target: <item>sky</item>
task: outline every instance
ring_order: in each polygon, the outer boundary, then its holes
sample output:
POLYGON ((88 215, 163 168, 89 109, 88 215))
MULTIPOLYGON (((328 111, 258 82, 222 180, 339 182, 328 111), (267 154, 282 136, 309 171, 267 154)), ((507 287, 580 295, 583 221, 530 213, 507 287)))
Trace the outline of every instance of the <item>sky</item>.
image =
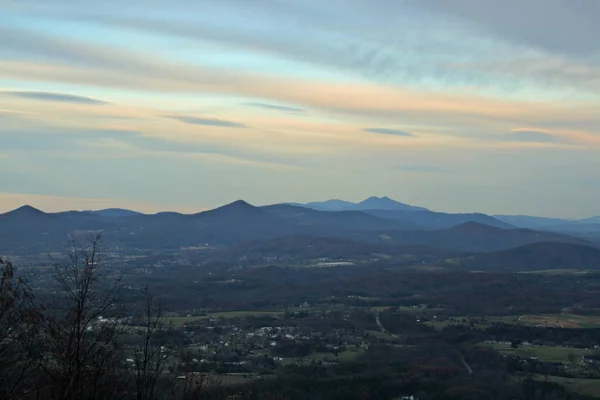
POLYGON ((27 203, 48 211, 121 207, 148 212, 167 210, 194 212, 242 199, 257 205, 291 201, 302 202, 337 198, 356 201, 375 195, 446 212, 478 212, 579 218, 600 214, 600 20, 599 0, 219 0, 136 1, 0 0, 0 213, 27 203))

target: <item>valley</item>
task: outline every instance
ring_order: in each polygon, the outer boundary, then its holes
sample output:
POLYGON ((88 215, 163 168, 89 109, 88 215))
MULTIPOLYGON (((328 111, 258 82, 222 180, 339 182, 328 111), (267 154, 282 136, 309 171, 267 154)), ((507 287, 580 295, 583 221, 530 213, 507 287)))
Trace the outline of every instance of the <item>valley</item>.
MULTIPOLYGON (((156 321, 165 358, 164 375, 195 383, 200 377, 206 398, 226 398, 244 390, 284 394, 290 398, 344 398, 360 389, 391 400, 404 393, 423 400, 460 391, 460 398, 492 398, 497 392, 517 398, 591 398, 600 376, 600 249, 597 243, 582 236, 520 228, 480 214, 438 214, 425 210, 369 210, 352 209, 320 211, 297 205, 255 206, 239 201, 214 210, 191 215, 168 213, 148 215, 122 210, 72 212, 48 214, 27 206, 0 216, 2 258, 11 260, 31 287, 39 304, 52 304, 58 289, 54 263, 68 261, 63 255, 72 243, 85 248, 88 238, 100 233, 104 280, 119 279, 119 305, 125 312, 115 321, 120 337, 115 356, 121 371, 135 371, 135 354, 127 344, 136 342, 144 331, 143 288, 150 288, 160 302, 160 315, 156 321)), ((92 322, 90 332, 101 329, 101 322, 92 322)))

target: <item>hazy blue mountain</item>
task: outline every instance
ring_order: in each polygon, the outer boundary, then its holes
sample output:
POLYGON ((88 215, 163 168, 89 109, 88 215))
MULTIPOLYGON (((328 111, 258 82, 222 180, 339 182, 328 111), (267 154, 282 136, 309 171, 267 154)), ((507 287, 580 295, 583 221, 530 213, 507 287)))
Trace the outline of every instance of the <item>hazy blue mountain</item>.
MULTIPOLYGON (((101 233, 107 245, 117 248, 150 249, 179 249, 183 247, 208 246, 221 249, 243 243, 297 236, 324 237, 381 244, 385 246, 423 246, 454 250, 495 250, 543 241, 567 242, 592 245, 589 241, 555 233, 521 229, 502 229, 510 226, 489 216, 481 214, 446 214, 427 211, 372 210, 321 211, 290 205, 279 205, 256 207, 241 200, 215 209, 195 214, 183 214, 171 212, 118 216, 106 216, 101 213, 72 211, 57 213, 46 213, 28 206, 0 215, 0 252, 18 252, 25 253, 55 251, 62 251, 70 237, 84 239, 95 233, 101 233)), ((374 199, 366 203, 395 204, 385 199, 374 199)), ((594 227, 593 223, 579 226, 594 227)))
POLYGON ((528 244, 544 242, 574 243, 594 247, 594 243, 587 240, 553 232, 542 232, 529 229, 504 229, 475 222, 467 222, 450 228, 434 230, 394 231, 384 231, 373 234, 366 232, 358 232, 350 239, 379 243, 426 246, 436 248, 469 251, 490 251, 507 249, 528 244))
POLYGON ((29 205, 25 205, 13 210, 0 215, 1 216, 7 218, 37 218, 50 215, 36 208, 29 205))
POLYGON ((343 211, 324 211, 298 206, 283 204, 265 206, 261 208, 270 214, 278 217, 301 225, 307 228, 320 229, 322 232, 331 231, 331 235, 335 235, 336 231, 340 229, 353 230, 370 230, 393 229, 421 229, 418 225, 408 222, 395 221, 385 218, 381 218, 374 216, 362 211, 355 211, 351 210, 343 211))
POLYGON ((323 202, 311 202, 303 204, 294 204, 318 210, 327 211, 360 211, 376 209, 387 210, 412 211, 422 211, 427 209, 402 203, 385 196, 386 197, 371 197, 358 203, 354 203, 337 199, 328 200, 323 202))
POLYGON ((298 205, 318 210, 327 211, 338 211, 351 210, 356 209, 357 205, 358 204, 346 201, 337 199, 332 199, 327 201, 319 202, 311 202, 304 204, 296 204, 298 205))
POLYGON ((522 215, 494 215, 494 218, 517 227, 522 228, 541 228, 561 225, 571 223, 572 221, 564 219, 552 218, 541 217, 522 215))
POLYGON ((594 270, 600 270, 600 249, 577 243, 537 242, 501 251, 472 255, 463 263, 472 268, 486 270, 517 271, 527 271, 561 269, 594 270))
POLYGON ((508 229, 516 227, 512 225, 485 214, 478 213, 462 214, 455 214, 427 211, 410 211, 388 210, 367 210, 366 213, 380 218, 384 218, 421 227, 425 229, 439 229, 448 228, 468 222, 474 222, 500 228, 508 229))
POLYGON ((596 216, 594 217, 587 218, 585 219, 581 219, 576 221, 577 223, 590 224, 600 224, 600 216, 596 216))
POLYGON ((373 196, 359 203, 358 204, 358 209, 363 210, 386 210, 409 211, 428 211, 427 209, 422 207, 405 204, 394 200, 386 196, 382 197, 377 197, 373 196))
POLYGON ((131 216, 140 215, 141 213, 134 211, 125 209, 117 208, 110 208, 108 209, 89 211, 88 212, 98 215, 108 217, 126 217, 131 216))
POLYGON ((506 215, 498 215, 494 217, 499 220, 513 225, 520 228, 527 228, 566 234, 597 240, 600 236, 600 216, 576 220, 571 220, 554 218, 550 218, 520 215, 516 216, 506 215))

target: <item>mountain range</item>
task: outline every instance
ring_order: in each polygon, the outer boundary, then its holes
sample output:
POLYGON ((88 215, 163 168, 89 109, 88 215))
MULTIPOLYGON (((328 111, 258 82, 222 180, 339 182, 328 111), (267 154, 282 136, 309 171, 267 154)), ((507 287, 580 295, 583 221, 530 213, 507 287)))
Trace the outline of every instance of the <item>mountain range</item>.
MULTIPOLYGON (((418 246, 455 251, 495 251, 542 242, 567 243, 585 246, 599 245, 592 235, 573 236, 557 231, 523 228, 509 220, 478 213, 466 214, 441 213, 397 202, 387 197, 373 197, 359 203, 353 203, 336 200, 321 203, 293 204, 280 204, 257 207, 240 200, 215 209, 194 214, 168 212, 145 214, 123 209, 111 209, 95 211, 70 211, 55 213, 46 213, 28 205, 0 215, 0 252, 26 252, 62 250, 69 237, 83 237, 95 232, 102 233, 104 238, 110 245, 125 249, 176 249, 192 246, 225 248, 286 238, 301 237, 338 239, 344 243, 354 243, 400 248, 404 246, 418 246)), ((583 224, 594 227, 594 222, 583 224)))
POLYGON ((405 204, 394 200, 386 196, 382 197, 376 197, 374 196, 357 203, 337 199, 333 199, 321 202, 311 202, 303 204, 299 203, 290 203, 290 204, 323 211, 344 211, 385 210, 408 211, 429 211, 428 209, 421 207, 405 204))

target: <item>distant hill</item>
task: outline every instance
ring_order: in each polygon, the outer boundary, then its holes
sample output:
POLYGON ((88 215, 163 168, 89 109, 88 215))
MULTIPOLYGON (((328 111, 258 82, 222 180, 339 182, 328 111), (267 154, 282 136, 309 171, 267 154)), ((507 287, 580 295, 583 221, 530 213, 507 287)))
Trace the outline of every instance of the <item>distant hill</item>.
POLYGON ((13 210, 0 215, 1 217, 6 218, 43 218, 48 216, 48 214, 40 210, 29 205, 25 205, 13 210))
POLYGON ((358 203, 354 203, 342 200, 335 199, 322 202, 311 202, 304 204, 294 204, 318 210, 327 211, 359 211, 375 209, 390 210, 413 211, 418 211, 427 210, 427 209, 398 202, 388 197, 371 197, 358 203))
POLYGON ((427 229, 440 229, 447 228, 469 222, 474 222, 500 228, 514 228, 514 226, 487 215, 479 213, 463 214, 453 214, 428 211, 413 211, 409 212, 394 210, 367 210, 366 213, 378 217, 397 221, 427 229))
POLYGON ((463 224, 446 229, 436 230, 406 231, 394 231, 382 232, 378 235, 370 235, 362 231, 351 237, 357 240, 364 240, 379 243, 393 243, 401 245, 419 245, 437 248, 467 251, 489 251, 500 250, 538 242, 558 242, 575 243, 585 245, 594 245, 585 239, 549 232, 543 232, 526 229, 505 229, 494 227, 484 224, 472 222, 468 222, 463 224))
POLYGON ((504 222, 515 226, 521 228, 542 228, 561 225, 570 223, 571 221, 563 219, 553 218, 538 217, 534 216, 518 215, 495 215, 494 218, 504 222))
POLYGON ((470 257, 464 261, 464 265, 472 268, 490 270, 513 271, 528 271, 562 269, 591 270, 600 270, 600 249, 579 244, 571 243, 541 242, 526 245, 502 251, 478 254, 470 257))
POLYGON ((263 206, 261 208, 270 214, 293 222, 314 230, 318 230, 323 233, 330 232, 335 235, 336 231, 340 229, 347 230, 370 230, 403 229, 418 229, 418 226, 409 222, 404 223, 374 216, 360 211, 321 211, 299 206, 280 204, 279 205, 263 206))
POLYGON ((409 229, 438 229, 447 228, 467 222, 476 222, 502 228, 514 228, 512 224, 502 221, 491 216, 479 213, 457 214, 444 213, 431 211, 425 208, 405 204, 396 201, 387 197, 371 197, 359 203, 353 203, 341 200, 330 200, 323 202, 314 202, 303 204, 293 204, 293 206, 298 206, 323 211, 334 211, 338 212, 347 211, 361 211, 378 218, 401 222, 403 226, 409 229))
POLYGON ((101 232, 107 245, 114 249, 175 249, 198 246, 218 248, 234 246, 243 243, 264 241, 283 237, 302 236, 329 238, 387 246, 420 246, 450 250, 490 251, 543 241, 566 242, 593 245, 586 240, 556 233, 519 229, 504 229, 506 224, 482 214, 448 214, 425 211, 374 210, 321 211, 290 205, 279 205, 256 207, 241 200, 215 209, 195 214, 184 214, 169 212, 154 214, 132 214, 126 210, 112 210, 105 213, 72 211, 59 213, 46 213, 28 206, 0 215, 0 252, 34 252, 63 251, 69 237, 84 238, 101 232))
POLYGON ((30 206, 25 206, 0 215, 0 250, 7 252, 50 251, 63 250, 70 234, 77 235, 84 232, 99 232, 107 229, 108 225, 103 217, 84 212, 45 213, 30 206))
POLYGON ((99 210, 91 211, 86 211, 97 215, 98 215, 106 217, 126 217, 140 215, 141 213, 134 211, 125 209, 115 208, 110 208, 108 209, 99 210))
POLYGON ((74 211, 50 214, 26 207, 0 215, 0 251, 54 251, 63 249, 70 236, 84 237, 96 233, 101 233, 109 244, 119 247, 146 249, 173 249, 192 246, 229 246, 245 242, 265 240, 284 236, 299 235, 343 237, 354 231, 370 231, 413 228, 401 223, 379 218, 357 211, 339 212, 323 212, 305 208, 283 205, 264 207, 256 207, 240 200, 215 209, 191 215, 169 212, 154 214, 134 214, 112 211, 105 213, 74 211))
POLYGON ((600 217, 594 217, 577 220, 572 220, 526 216, 512 216, 500 215, 495 217, 500 220, 514 225, 518 227, 535 229, 560 233, 588 238, 600 238, 600 217))
POLYGON ((594 217, 583 219, 576 221, 581 224, 600 224, 600 216, 596 216, 594 217))

